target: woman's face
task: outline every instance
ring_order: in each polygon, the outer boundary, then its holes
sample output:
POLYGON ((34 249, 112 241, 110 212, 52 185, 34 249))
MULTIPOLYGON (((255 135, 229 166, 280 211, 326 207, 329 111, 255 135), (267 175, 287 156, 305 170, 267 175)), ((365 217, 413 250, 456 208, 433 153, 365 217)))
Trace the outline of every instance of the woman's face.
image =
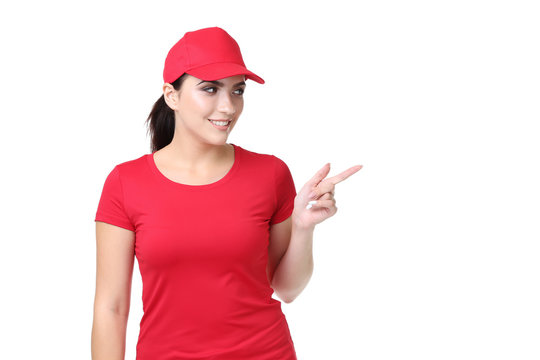
POLYGON ((237 75, 214 81, 204 81, 188 74, 177 94, 175 105, 176 123, 179 137, 189 134, 199 137, 201 141, 223 145, 243 110, 244 102, 243 93, 246 86, 244 75, 237 75), (211 120, 220 121, 228 121, 226 126, 215 125, 211 120))

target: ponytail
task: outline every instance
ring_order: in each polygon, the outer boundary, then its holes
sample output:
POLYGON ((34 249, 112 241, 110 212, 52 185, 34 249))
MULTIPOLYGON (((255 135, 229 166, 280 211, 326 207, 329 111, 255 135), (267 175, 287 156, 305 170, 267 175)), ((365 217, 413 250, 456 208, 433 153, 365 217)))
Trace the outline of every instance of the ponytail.
MULTIPOLYGON (((147 133, 149 132, 151 136, 151 151, 152 153, 170 144, 174 136, 175 126, 175 116, 174 111, 166 104, 163 93, 160 98, 155 103, 146 121, 147 127, 147 133)), ((178 91, 186 77, 186 72, 172 83, 171 84, 174 89, 178 91)))

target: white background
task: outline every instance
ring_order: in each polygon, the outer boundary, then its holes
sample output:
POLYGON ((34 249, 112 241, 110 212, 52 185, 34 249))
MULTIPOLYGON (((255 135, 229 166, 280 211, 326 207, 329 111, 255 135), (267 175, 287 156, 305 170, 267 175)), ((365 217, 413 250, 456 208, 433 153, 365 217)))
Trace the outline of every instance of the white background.
MULTIPOLYGON (((118 164, 150 152, 144 121, 161 93, 163 63, 168 50, 185 32, 214 25, 226 29, 240 44, 247 67, 267 80, 264 85, 248 81, 245 110, 228 141, 252 151, 274 154, 288 163, 298 189, 327 162, 332 162, 329 177, 359 163, 365 167, 336 187, 338 213, 316 227, 314 241, 315 272, 304 292, 291 304, 282 304, 300 360, 337 359, 540 359, 540 234, 539 101, 540 89, 539 12, 534 1, 438 1, 306 2, 208 1, 85 2, 28 1, 0 5, 2 206, 0 326, 2 330, 1 359, 89 359, 95 285, 95 212, 106 175, 118 164)), ((135 263, 125 359, 134 359, 142 307, 140 274, 135 263)))

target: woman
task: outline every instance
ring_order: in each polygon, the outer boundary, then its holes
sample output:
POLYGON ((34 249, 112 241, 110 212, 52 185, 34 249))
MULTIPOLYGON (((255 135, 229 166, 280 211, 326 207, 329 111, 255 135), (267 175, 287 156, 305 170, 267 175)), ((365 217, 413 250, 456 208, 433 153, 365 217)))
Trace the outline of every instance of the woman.
POLYGON ((92 359, 124 359, 126 326, 128 318, 134 255, 138 261, 143 283, 143 310, 137 347, 137 360, 180 359, 296 359, 295 349, 280 302, 272 298, 273 291, 285 302, 291 302, 307 284, 313 270, 312 245, 314 225, 335 214, 334 185, 362 168, 357 166, 335 177, 323 180, 330 170, 328 163, 297 193, 288 166, 277 156, 257 153, 226 142, 243 109, 243 93, 248 79, 264 84, 264 80, 246 68, 236 41, 221 28, 213 27, 186 33, 170 50, 165 61, 163 95, 155 104, 148 119, 153 152, 115 166, 106 179, 96 213, 97 275, 92 342, 92 359))

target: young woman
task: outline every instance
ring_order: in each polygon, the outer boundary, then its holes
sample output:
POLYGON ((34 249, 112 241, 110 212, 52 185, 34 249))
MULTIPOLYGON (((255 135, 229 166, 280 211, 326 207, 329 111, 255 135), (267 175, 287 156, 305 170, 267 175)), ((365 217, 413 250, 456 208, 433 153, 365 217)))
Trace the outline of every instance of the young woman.
POLYGON ((237 42, 221 28, 214 27, 188 32, 170 50, 165 61, 163 94, 154 106, 148 118, 152 141, 151 153, 115 166, 106 178, 96 214, 97 274, 92 335, 92 359, 124 359, 126 326, 129 312, 134 255, 138 261, 143 283, 143 314, 136 351, 138 360, 179 359, 258 359, 296 360, 294 344, 280 302, 272 298, 273 291, 288 304, 306 287, 313 271, 312 242, 315 225, 336 213, 334 186, 361 168, 356 166, 334 177, 325 179, 330 167, 327 163, 297 194, 292 176, 286 163, 274 155, 256 153, 226 141, 242 113, 244 102, 243 95, 248 79, 264 84, 264 80, 246 68, 237 42))

